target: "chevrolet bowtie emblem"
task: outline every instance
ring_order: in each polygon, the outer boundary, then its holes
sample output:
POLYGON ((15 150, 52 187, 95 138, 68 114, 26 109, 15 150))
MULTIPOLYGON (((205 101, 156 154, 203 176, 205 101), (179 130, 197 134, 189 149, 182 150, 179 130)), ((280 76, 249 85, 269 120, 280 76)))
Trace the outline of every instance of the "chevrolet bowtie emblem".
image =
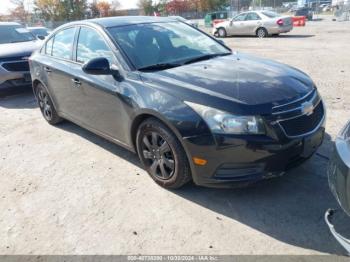
POLYGON ((307 116, 312 114, 314 110, 314 106, 312 102, 306 102, 301 105, 301 110, 302 114, 308 115, 307 116))

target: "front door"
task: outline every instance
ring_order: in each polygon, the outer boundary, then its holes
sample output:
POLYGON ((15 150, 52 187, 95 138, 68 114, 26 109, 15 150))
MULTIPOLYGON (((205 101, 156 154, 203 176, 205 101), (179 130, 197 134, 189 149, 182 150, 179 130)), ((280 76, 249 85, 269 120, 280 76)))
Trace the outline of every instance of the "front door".
POLYGON ((228 35, 240 35, 244 34, 244 25, 246 14, 246 13, 238 15, 232 19, 228 28, 228 35))

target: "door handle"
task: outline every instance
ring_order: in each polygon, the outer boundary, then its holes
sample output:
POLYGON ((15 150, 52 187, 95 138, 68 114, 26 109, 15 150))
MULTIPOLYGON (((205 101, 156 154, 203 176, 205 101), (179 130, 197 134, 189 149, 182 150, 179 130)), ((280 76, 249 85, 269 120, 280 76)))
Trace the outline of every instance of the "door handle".
POLYGON ((73 82, 75 86, 80 86, 81 84, 80 80, 79 80, 75 78, 71 80, 73 81, 71 82, 73 82))
POLYGON ((47 67, 44 67, 44 70, 49 73, 52 72, 51 68, 47 67))

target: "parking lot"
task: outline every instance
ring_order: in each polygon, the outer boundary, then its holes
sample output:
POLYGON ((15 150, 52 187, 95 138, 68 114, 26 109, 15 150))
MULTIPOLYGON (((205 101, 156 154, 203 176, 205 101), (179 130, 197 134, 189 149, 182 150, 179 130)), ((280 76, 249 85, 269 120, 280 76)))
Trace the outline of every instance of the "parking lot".
POLYGON ((335 136, 350 117, 350 22, 333 22, 330 16, 323 16, 318 21, 308 22, 306 27, 296 28, 289 34, 263 39, 252 37, 233 37, 225 39, 226 44, 234 50, 277 60, 300 69, 312 77, 327 105, 327 133, 324 143, 317 153, 305 164, 288 172, 284 177, 263 182, 249 188, 237 189, 207 189, 190 184, 178 191, 167 191, 156 185, 141 167, 137 156, 67 121, 56 127, 50 126, 43 118, 30 91, 0 99, 0 254, 255 254, 345 254, 330 234, 323 218, 327 208, 338 206, 328 188, 326 169, 327 163, 335 136))

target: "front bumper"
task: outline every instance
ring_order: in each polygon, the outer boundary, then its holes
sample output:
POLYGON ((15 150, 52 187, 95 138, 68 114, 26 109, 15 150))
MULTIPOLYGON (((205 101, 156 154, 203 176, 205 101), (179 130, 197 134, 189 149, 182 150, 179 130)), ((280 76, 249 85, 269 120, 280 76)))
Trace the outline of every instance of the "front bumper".
POLYGON ((192 176, 194 181, 197 185, 212 187, 230 187, 247 185, 261 180, 283 175, 285 171, 300 164, 313 155, 313 154, 322 143, 325 129, 322 124, 319 128, 309 135, 289 140, 283 144, 268 137, 262 136, 244 136, 238 137, 220 136, 215 139, 218 142, 208 142, 213 140, 208 136, 185 138, 183 141, 187 152, 190 156, 207 160, 207 164, 202 166, 196 165, 191 161, 192 176))
MULTIPOLYGON (((7 63, 5 62, 4 62, 0 64, 0 90, 16 87, 30 86, 31 85, 31 81, 30 72, 29 72, 27 67, 22 72, 21 68, 14 68, 12 69, 17 71, 11 71, 7 70, 2 66, 7 63)), ((14 62, 12 61, 8 63, 15 63, 16 61, 14 62)), ((19 61, 18 62, 22 63, 25 61, 19 61)))

